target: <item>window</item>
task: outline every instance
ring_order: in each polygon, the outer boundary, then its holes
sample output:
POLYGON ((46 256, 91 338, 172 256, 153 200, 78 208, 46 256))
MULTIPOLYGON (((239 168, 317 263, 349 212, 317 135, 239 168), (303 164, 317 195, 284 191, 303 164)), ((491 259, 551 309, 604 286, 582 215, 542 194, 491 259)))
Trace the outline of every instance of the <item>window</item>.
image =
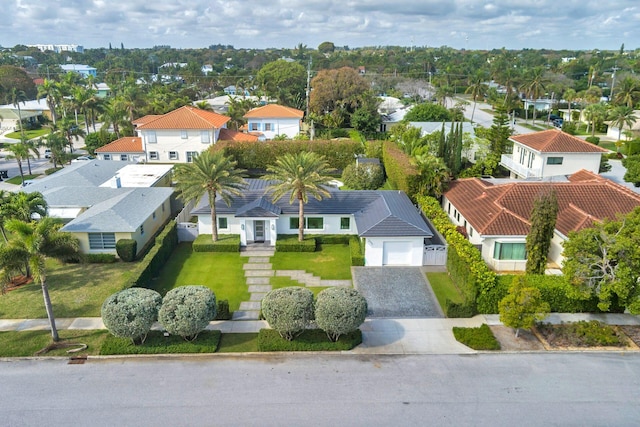
POLYGON ((548 157, 547 160, 547 164, 550 165, 562 165, 563 161, 563 157, 548 157))
POLYGON ((150 143, 157 143, 157 139, 156 132, 154 131, 151 131, 147 132, 147 142, 150 143))
POLYGON ((188 151, 187 153, 186 151, 186 159, 187 163, 191 163, 198 154, 197 152, 188 151))
POLYGON ((90 249, 115 249, 116 244, 115 237, 115 233, 88 233, 89 243, 90 249))
MULTIPOLYGON (((305 229, 315 230, 319 230, 323 229, 323 218, 319 217, 305 217, 305 229)), ((291 217, 289 226, 291 230, 298 229, 299 223, 299 217, 291 217)))
POLYGON ((343 230, 349 230, 350 228, 350 218, 348 217, 342 217, 340 220, 340 229, 343 230))
POLYGON ((104 160, 111 160, 111 155, 109 154, 104 154, 103 157, 104 160))
POLYGON ((210 141, 210 135, 209 131, 201 131, 201 143, 209 143, 210 141))
POLYGON ((450 214, 451 212, 451 205, 449 201, 447 204, 447 213, 450 214))
POLYGON ((144 235, 144 228, 142 224, 140 227, 140 234, 143 235, 144 235))
POLYGON ((188 131, 186 130, 181 130, 181 139, 187 139, 188 137, 188 131))
POLYGON ((470 227, 469 232, 469 237, 473 237, 473 228, 470 227))
POLYGON ((174 151, 170 151, 169 154, 169 160, 178 160, 178 152, 174 151))
POLYGON ((496 242, 494 248, 494 254, 493 258, 499 260, 526 260, 526 256, 525 243, 512 243, 496 242))
POLYGON ((123 161, 128 161, 128 155, 126 154, 121 154, 120 156, 120 160, 123 161))
POLYGON ((228 227, 228 223, 227 218, 221 217, 219 217, 218 220, 218 228, 221 229, 227 229, 228 227))
POLYGON ((273 129, 273 124, 271 123, 265 123, 264 126, 264 130, 267 131, 272 131, 273 129))
POLYGON ((248 130, 253 131, 258 131, 259 129, 259 123, 250 123, 250 129, 248 130))
POLYGON ((299 218, 297 217, 291 217, 290 220, 289 228, 293 230, 294 229, 298 229, 299 227, 299 218))
POLYGON ((155 221, 156 217, 156 212, 154 211, 152 215, 152 217, 155 221))
POLYGON ((158 160, 159 158, 158 152, 154 151, 150 151, 149 154, 149 159, 152 160, 158 160))
POLYGON ((162 207, 162 211, 164 214, 165 210, 165 205, 163 202, 162 207))

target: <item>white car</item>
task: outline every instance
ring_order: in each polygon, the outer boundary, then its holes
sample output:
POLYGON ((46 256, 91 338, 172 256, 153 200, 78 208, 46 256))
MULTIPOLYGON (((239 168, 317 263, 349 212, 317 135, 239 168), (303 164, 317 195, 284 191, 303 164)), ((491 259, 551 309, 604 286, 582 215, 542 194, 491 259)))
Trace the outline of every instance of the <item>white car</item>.
POLYGON ((86 156, 81 156, 77 158, 72 160, 72 162, 87 161, 94 160, 95 158, 95 157, 88 155, 86 156))
POLYGON ((44 158, 46 158, 47 159, 52 157, 52 151, 49 149, 45 149, 44 152, 44 158))

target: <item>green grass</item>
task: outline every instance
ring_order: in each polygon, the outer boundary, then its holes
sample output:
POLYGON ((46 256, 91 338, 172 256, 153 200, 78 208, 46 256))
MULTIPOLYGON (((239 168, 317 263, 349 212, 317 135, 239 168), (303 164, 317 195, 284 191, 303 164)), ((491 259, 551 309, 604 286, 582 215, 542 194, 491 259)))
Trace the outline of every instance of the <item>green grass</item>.
MULTIPOLYGON (((22 183, 22 179, 20 175, 8 179, 4 182, 16 185, 21 185, 22 183)), ((33 175, 24 174, 24 180, 31 180, 41 176, 37 174, 33 175)))
POLYGON ((293 252, 276 252, 271 259, 274 270, 304 270, 326 280, 351 280, 351 262, 349 245, 345 244, 323 244, 318 251, 309 253, 293 252))
POLYGON ((225 333, 227 334, 222 334, 218 348, 218 353, 228 353, 251 352, 258 352, 258 346, 257 341, 258 333, 225 333))
MULTIPOLYGON (((615 141, 603 141, 601 140, 598 146, 605 149, 616 152, 617 151, 617 147, 616 146, 615 141)), ((624 149, 624 144, 621 148, 621 152, 622 150, 624 153, 623 147, 624 149)))
POLYGON ((496 339, 491 330, 487 324, 483 324, 478 328, 453 327, 453 333, 457 341, 475 350, 500 350, 500 344, 496 339))
POLYGON ((446 300, 448 299, 455 303, 460 303, 464 302, 464 298, 458 289, 454 284, 448 274, 443 272, 444 273, 426 273, 427 278, 443 311, 446 311, 446 300))
POLYGON ((219 300, 228 299, 231 311, 237 311, 241 301, 249 301, 249 294, 244 275, 243 264, 248 260, 237 253, 214 252, 192 252, 191 243, 181 243, 177 247, 157 278, 150 287, 163 295, 168 291, 176 287, 188 285, 202 285, 211 289, 219 300))
POLYGON ((188 353, 213 353, 217 351, 221 333, 217 330, 212 331, 202 331, 194 341, 186 341, 182 337, 173 335, 165 337, 161 331, 151 331, 148 335, 144 343, 140 345, 135 345, 128 339, 119 338, 112 335, 108 334, 99 353, 103 355, 135 354, 165 354, 188 353))
POLYGON ((360 330, 347 334, 341 336, 337 342, 331 342, 324 331, 317 329, 306 330, 292 341, 288 341, 282 338, 277 331, 270 329, 261 329, 257 337, 259 351, 344 351, 351 350, 362 342, 362 335, 360 330))
MULTIPOLYGON (((305 287, 302 283, 299 282, 288 277, 282 276, 275 276, 270 278, 270 284, 273 289, 277 289, 286 287, 295 286, 305 287)), ((328 288, 329 287, 306 287, 308 289, 317 297, 318 293, 328 288)))
MULTIPOLYGON (((34 356, 35 353, 52 343, 50 331, 10 331, 8 332, 0 332, 0 357, 25 357, 34 356)), ((51 356, 87 355, 97 355, 104 341, 109 333, 105 330, 60 330, 59 333, 61 339, 60 343, 80 343, 87 344, 87 349, 76 353, 68 353, 66 351, 74 347, 56 349, 42 355, 51 356)))
MULTIPOLYGON (((52 129, 44 128, 40 128, 42 129, 26 130, 24 131, 26 139, 28 140, 46 135, 50 133, 52 129)), ((8 138, 17 139, 21 139, 21 133, 18 131, 14 132, 4 135, 8 138)))
MULTIPOLYGON (((111 264, 62 264, 53 260, 47 260, 47 282, 55 316, 59 318, 72 317, 99 317, 102 303, 110 295, 122 289, 133 265, 129 263, 120 262, 111 264)), ((33 282, 0 296, 0 318, 9 319, 32 318, 47 318, 40 285, 33 282)))

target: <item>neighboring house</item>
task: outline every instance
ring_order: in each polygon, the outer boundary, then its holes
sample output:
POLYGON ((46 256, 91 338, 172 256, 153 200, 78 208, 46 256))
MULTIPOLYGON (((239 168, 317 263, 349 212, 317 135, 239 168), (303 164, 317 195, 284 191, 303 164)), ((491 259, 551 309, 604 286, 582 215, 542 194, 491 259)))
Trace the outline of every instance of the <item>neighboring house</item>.
POLYGON ((301 127, 301 122, 304 112, 293 108, 275 104, 269 104, 252 109, 243 116, 247 121, 247 126, 248 132, 253 134, 258 133, 261 140, 270 140, 279 135, 284 135, 288 138, 294 138, 300 133, 301 127))
MULTIPOLYGON (((424 262, 425 252, 425 241, 429 243, 434 234, 422 215, 402 191, 341 191, 331 189, 331 197, 319 201, 311 197, 305 207, 305 232, 309 234, 334 234, 357 235, 362 239, 365 252, 365 266, 400 265, 422 266, 424 262)), ((243 246, 259 242, 274 246, 280 234, 298 234, 298 203, 290 204, 287 194, 275 203, 267 191, 269 181, 248 179, 246 188, 240 196, 234 196, 229 207, 220 198, 215 202, 218 221, 218 232, 222 234, 239 234, 243 246)), ((197 216, 199 234, 211 234, 212 230, 209 204, 206 194, 191 214, 197 216)))
POLYGON ((615 126, 610 122, 606 122, 608 126, 607 133, 607 137, 617 140, 620 138, 620 140, 626 141, 634 139, 640 137, 640 110, 634 110, 634 116, 636 119, 635 123, 632 124, 631 129, 625 124, 621 132, 619 127, 615 126), (631 130, 631 137, 626 136, 624 132, 631 130))
POLYGON ((74 72, 80 74, 84 79, 90 75, 96 77, 97 75, 97 69, 93 67, 87 65, 81 64, 64 64, 60 65, 61 69, 66 72, 74 72))
POLYGON ((106 98, 106 97, 111 95, 110 87, 105 83, 98 83, 94 85, 94 89, 97 91, 96 96, 99 98, 106 98))
POLYGON ((406 114, 411 108, 411 106, 405 108, 399 109, 391 113, 382 115, 382 119, 380 129, 381 132, 386 132, 390 131, 393 126, 403 121, 406 114))
POLYGON ((129 161, 137 162, 145 159, 145 152, 142 147, 142 138, 138 137, 123 137, 112 142, 95 150, 96 155, 99 160, 129 161))
POLYGON ((562 245, 571 231, 577 231, 608 218, 612 219, 630 212, 640 205, 640 195, 614 182, 585 170, 573 174, 564 182, 549 182, 514 181, 504 182, 471 178, 451 181, 449 190, 444 194, 442 205, 452 222, 463 229, 470 242, 479 248, 486 263, 495 271, 524 271, 526 266, 526 254, 525 247, 526 237, 530 231, 530 214, 536 197, 543 192, 553 189, 557 197, 559 208, 555 231, 548 257, 549 268, 559 269, 563 263, 562 245))
MULTIPOLYGON (((31 122, 36 122, 39 116, 43 116, 50 119, 50 111, 45 98, 37 100, 32 100, 19 103, 20 109, 20 117, 24 120, 31 122)), ((19 130, 19 124, 18 126, 19 117, 18 108, 12 104, 7 104, 5 105, 0 105, 0 133, 5 132, 11 132, 19 130)))
POLYGON ((532 178, 537 179, 563 175, 569 175, 583 169, 590 171, 597 174, 600 166, 601 156, 606 150, 579 138, 555 129, 509 137, 513 144, 512 154, 502 154, 500 164, 510 171, 511 178, 525 179, 532 178))
POLYGON ((49 216, 62 219, 66 223, 61 230, 69 232, 79 239, 81 253, 116 253, 115 246, 117 241, 124 238, 136 240, 139 253, 143 248, 172 215, 171 165, 143 165, 95 160, 74 163, 53 174, 35 181, 23 191, 42 193, 47 203, 49 216))
POLYGON ((239 96, 243 96, 247 97, 251 95, 248 89, 237 88, 235 87, 237 86, 231 85, 224 88, 223 91, 226 95, 239 96))
MULTIPOLYGON (((532 108, 535 108, 536 111, 549 111, 552 107, 554 100, 550 99, 535 99, 537 100, 529 99, 524 99, 523 101, 525 110, 532 108)), ((544 115, 541 119, 544 120, 545 119, 544 115)), ((536 118, 540 118, 539 116, 536 118)))
POLYGON ((257 137, 226 129, 226 124, 231 117, 189 106, 184 106, 166 114, 145 116, 133 121, 137 134, 142 140, 142 148, 145 153, 144 160, 148 162, 177 163, 192 162, 194 157, 220 140, 257 140, 257 137))

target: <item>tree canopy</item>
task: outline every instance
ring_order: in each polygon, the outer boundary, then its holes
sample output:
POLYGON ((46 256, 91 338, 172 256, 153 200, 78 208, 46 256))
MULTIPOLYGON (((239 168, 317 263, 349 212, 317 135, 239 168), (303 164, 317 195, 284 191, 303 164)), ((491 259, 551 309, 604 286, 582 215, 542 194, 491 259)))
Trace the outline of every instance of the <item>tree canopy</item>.
POLYGON ((419 104, 413 107, 405 116, 404 120, 408 122, 445 122, 451 120, 451 113, 443 106, 435 103, 425 102, 426 103, 419 104))

